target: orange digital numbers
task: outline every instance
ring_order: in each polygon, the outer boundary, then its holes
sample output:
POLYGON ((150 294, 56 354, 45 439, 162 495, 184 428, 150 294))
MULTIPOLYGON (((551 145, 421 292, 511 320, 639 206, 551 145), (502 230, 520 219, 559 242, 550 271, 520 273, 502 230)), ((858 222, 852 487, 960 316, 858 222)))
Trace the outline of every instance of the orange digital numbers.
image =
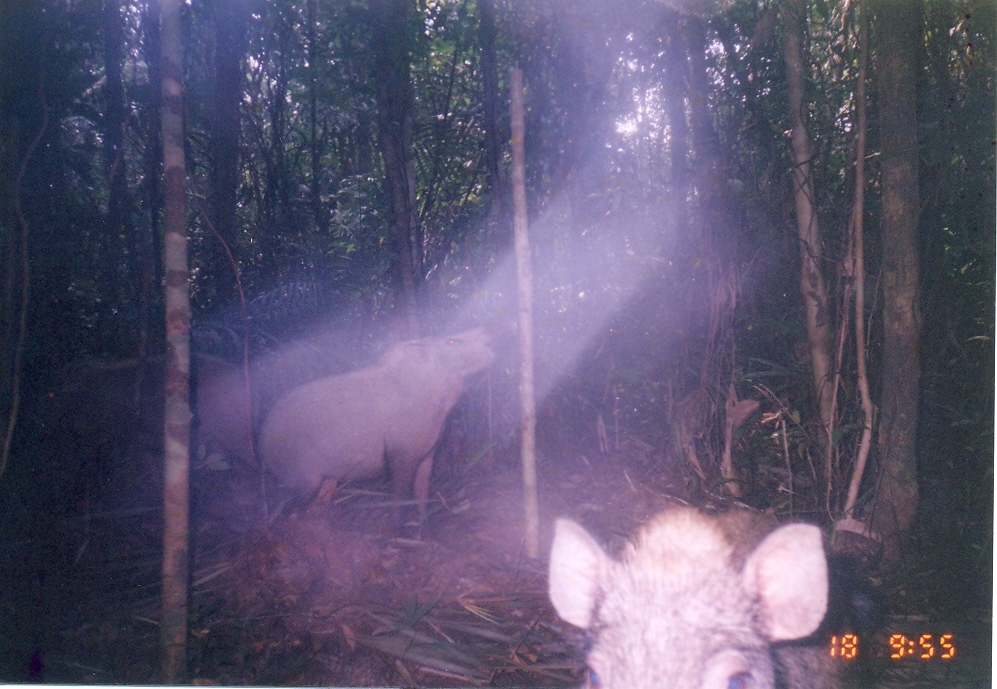
POLYGON ((943 634, 939 639, 939 646, 943 649, 940 657, 944 660, 948 660, 954 658, 956 654, 956 650, 953 641, 953 634, 943 634))
POLYGON ((937 657, 948 661, 956 656, 953 634, 943 634, 938 640, 936 644, 931 634, 921 634, 916 643, 902 634, 894 634, 889 637, 889 646, 891 650, 890 658, 896 660, 912 657, 927 661, 937 657))
POLYGON ((913 644, 902 634, 892 634, 889 639, 889 645, 893 652, 891 653, 890 658, 896 660, 902 659, 913 652, 913 644))
MULTIPOLYGON (((915 638, 896 632, 888 638, 889 657, 894 660, 909 659, 927 661, 939 659, 945 661, 953 659, 956 655, 954 635, 950 633, 945 633, 936 638, 930 633, 921 634, 915 638)), ((829 657, 845 660, 852 660, 859 656, 859 635, 852 633, 830 636, 829 657)), ((875 636, 872 643, 867 641, 866 646, 872 649, 873 657, 883 657, 879 652, 883 637, 875 636)))
POLYGON ((830 653, 831 657, 839 657, 843 659, 850 660, 855 658, 858 652, 859 636, 849 633, 841 636, 832 636, 831 642, 830 653))

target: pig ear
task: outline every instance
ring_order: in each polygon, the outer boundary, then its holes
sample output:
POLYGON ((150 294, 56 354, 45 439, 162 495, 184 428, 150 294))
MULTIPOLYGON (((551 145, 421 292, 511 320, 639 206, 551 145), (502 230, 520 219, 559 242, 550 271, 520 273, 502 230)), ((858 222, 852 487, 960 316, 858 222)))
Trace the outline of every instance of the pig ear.
POLYGON ((588 628, 609 559, 597 542, 579 525, 569 520, 560 519, 556 522, 549 569, 549 595, 556 611, 565 621, 582 628, 588 628))
POLYGON ((780 528, 768 535, 748 558, 744 571, 744 582, 748 591, 759 602, 763 631, 770 641, 792 640, 807 636, 817 629, 826 612, 828 593, 827 567, 820 529, 812 525, 792 524, 780 528))

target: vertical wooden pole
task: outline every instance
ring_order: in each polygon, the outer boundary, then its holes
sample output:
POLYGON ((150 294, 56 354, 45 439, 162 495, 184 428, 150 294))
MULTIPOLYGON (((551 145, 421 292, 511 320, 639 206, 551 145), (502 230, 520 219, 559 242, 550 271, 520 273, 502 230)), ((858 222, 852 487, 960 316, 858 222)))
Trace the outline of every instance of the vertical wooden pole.
POLYGON ((190 335, 190 314, 188 290, 187 231, 182 86, 182 51, 180 31, 181 0, 163 0, 161 20, 162 72, 162 121, 164 184, 164 218, 165 234, 164 263, 166 283, 166 335, 167 339, 164 470, 164 539, 160 641, 162 682, 172 685, 186 680, 186 669, 189 483, 189 437, 191 414, 189 405, 190 335))
POLYGON ((532 273, 525 188, 524 117, 522 71, 514 68, 510 71, 512 133, 512 168, 515 249, 518 279, 518 327, 520 350, 520 377, 519 388, 521 408, 521 444, 524 494, 526 555, 531 558, 539 557, 539 520, 535 442, 536 413, 535 406, 532 316, 532 273))
POLYGON ((853 269, 855 292, 855 329, 857 380, 862 403, 864 424, 858 453, 849 486, 844 512, 845 517, 852 517, 871 445, 874 417, 866 367, 865 303, 864 294, 864 231, 863 227, 864 205, 864 162, 866 146, 866 104, 865 87, 868 44, 867 2, 862 2, 860 9, 860 65, 857 95, 856 171, 853 213, 853 269))

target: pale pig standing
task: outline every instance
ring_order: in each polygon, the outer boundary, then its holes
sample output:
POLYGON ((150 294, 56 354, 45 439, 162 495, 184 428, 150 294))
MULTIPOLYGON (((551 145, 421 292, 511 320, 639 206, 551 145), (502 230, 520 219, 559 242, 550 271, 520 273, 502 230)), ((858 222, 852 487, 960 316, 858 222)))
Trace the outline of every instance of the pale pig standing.
POLYGON ((260 456, 283 484, 296 490, 302 497, 312 498, 326 480, 343 481, 375 477, 387 469, 391 474, 393 496, 398 500, 414 497, 424 517, 433 455, 447 416, 463 392, 466 377, 485 370, 494 360, 489 337, 482 327, 458 335, 402 342, 389 349, 374 366, 342 375, 330 376, 295 388, 276 403, 263 425, 259 437, 260 456))
POLYGON ((567 622, 592 631, 588 686, 609 689, 714 689, 829 688, 836 685, 833 662, 822 648, 793 648, 791 644, 771 644, 804 638, 818 629, 828 604, 828 574, 821 532, 815 525, 792 524, 776 528, 765 518, 745 510, 712 517, 690 508, 675 508, 655 517, 618 560, 610 557, 582 527, 566 519, 557 520, 550 562, 549 595, 556 611, 567 622))

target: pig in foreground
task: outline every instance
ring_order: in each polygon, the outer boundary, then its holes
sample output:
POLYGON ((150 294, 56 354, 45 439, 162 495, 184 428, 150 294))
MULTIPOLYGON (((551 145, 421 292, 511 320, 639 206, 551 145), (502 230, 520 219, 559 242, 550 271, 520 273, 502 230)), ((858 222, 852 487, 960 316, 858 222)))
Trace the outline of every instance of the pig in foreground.
POLYGON ((462 393, 466 377, 486 369, 495 358, 485 331, 480 327, 455 336, 402 342, 387 351, 374 366, 347 374, 327 377, 295 388, 276 403, 263 425, 258 439, 261 457, 282 483, 308 499, 316 494, 325 480, 343 481, 374 477, 389 469, 395 499, 406 499, 414 496, 424 517, 434 450, 448 415, 462 393))
POLYGON ((582 527, 568 520, 557 520, 550 562, 549 592, 554 608, 565 621, 591 631, 594 638, 588 657, 588 686, 609 689, 769 689, 773 687, 832 687, 836 681, 822 649, 793 649, 791 644, 780 644, 774 652, 770 644, 804 638, 818 629, 827 607, 828 579, 821 533, 815 525, 791 524, 774 529, 763 517, 745 511, 710 517, 688 507, 666 511, 651 521, 618 560, 610 557, 582 527))

